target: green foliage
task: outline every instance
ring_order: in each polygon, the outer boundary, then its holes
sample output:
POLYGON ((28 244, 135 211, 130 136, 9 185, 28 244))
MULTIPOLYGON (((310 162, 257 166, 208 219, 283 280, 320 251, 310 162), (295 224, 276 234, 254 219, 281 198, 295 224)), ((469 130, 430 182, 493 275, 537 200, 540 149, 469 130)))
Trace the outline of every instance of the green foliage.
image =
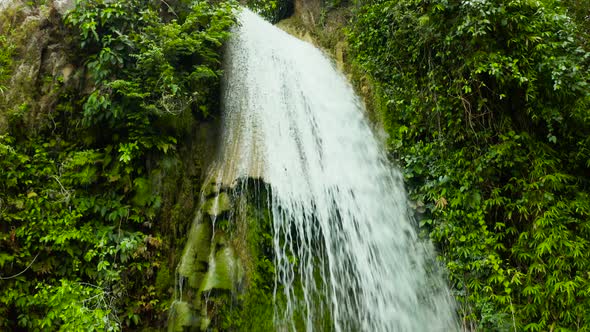
MULTIPOLYGON (((165 248, 163 238, 152 229, 161 216, 161 199, 157 185, 159 170, 166 158, 176 158, 177 145, 185 130, 176 120, 205 118, 214 112, 220 64, 220 48, 233 22, 232 5, 197 2, 189 6, 183 3, 176 8, 149 1, 89 1, 81 0, 65 19, 68 28, 75 33, 73 49, 77 51, 78 66, 85 66, 92 82, 86 82, 87 93, 64 85, 63 80, 49 78, 61 95, 49 114, 39 115, 50 118, 52 127, 40 126, 26 133, 14 122, 0 138, 0 330, 70 331, 87 330, 114 331, 165 322, 169 293, 163 292, 166 270, 158 273, 160 266, 167 264, 163 255, 165 248)), ((1 74, 11 58, 12 47, 2 47, 0 53, 1 74)), ((21 105, 22 112, 28 112, 26 105, 21 105)), ((5 105, 14 109, 20 105, 5 105)))
POLYGON ((0 14, 0 31, 3 31, 0 35, 0 107, 5 107, 4 102, 8 93, 7 89, 11 77, 13 73, 15 64, 13 59, 16 53, 15 36, 15 30, 18 30, 13 22, 8 18, 11 16, 16 16, 13 9, 9 8, 10 9, 4 9, 0 14))
POLYGON ((143 283, 146 272, 157 266, 159 240, 135 231, 128 221, 141 221, 149 218, 141 205, 130 205, 124 194, 117 194, 118 185, 107 182, 108 173, 101 172, 105 155, 97 151, 87 150, 72 151, 73 146, 61 140, 52 139, 47 142, 22 142, 18 145, 11 136, 1 136, 0 141, 0 165, 4 171, 0 176, 0 202, 2 206, 0 242, 3 291, 0 295, 3 311, 0 325, 11 330, 16 322, 20 327, 30 329, 53 330, 57 327, 66 330, 85 328, 95 330, 120 329, 122 309, 137 310, 136 304, 128 303, 127 294, 148 287, 143 283), (18 322, 10 321, 14 314, 19 316, 18 322))
POLYGON ((294 0, 247 0, 246 2, 248 7, 252 9, 252 10, 272 23, 276 23, 282 19, 286 18, 291 15, 294 9, 294 0))
POLYGON ((379 98, 385 101, 380 111, 387 131, 392 154, 403 166, 411 197, 426 209, 422 224, 437 244, 449 270, 465 329, 542 331, 547 330, 590 330, 590 275, 590 183, 587 177, 590 166, 588 95, 590 54, 585 49, 587 41, 579 31, 587 31, 568 16, 568 10, 553 0, 535 1, 514 0, 506 2, 489 0, 467 1, 376 0, 360 8, 348 36, 357 62, 374 78, 379 98))
POLYGON ((0 35, 0 94, 3 94, 6 88, 5 83, 10 77, 11 73, 12 62, 12 58, 14 51, 14 46, 10 43, 5 35, 0 35))
POLYGON ((224 2, 214 6, 206 2, 195 2, 186 13, 168 20, 157 13, 162 9, 147 0, 130 1, 78 1, 77 9, 67 14, 66 23, 79 31, 80 45, 87 59, 86 65, 95 82, 95 89, 84 102, 84 122, 87 127, 109 127, 110 136, 100 138, 118 145, 119 160, 128 163, 135 159, 141 159, 144 153, 151 150, 167 153, 175 149, 177 132, 169 120, 187 112, 206 118, 214 107, 220 69, 220 48, 234 22, 232 13, 233 5, 224 2), (140 12, 135 8, 144 8, 140 12))
POLYGON ((582 1, 570 0, 565 0, 564 3, 568 10, 568 15, 578 24, 579 28, 579 36, 580 40, 587 50, 590 46, 589 42, 590 30, 590 14, 588 10, 588 5, 582 1))

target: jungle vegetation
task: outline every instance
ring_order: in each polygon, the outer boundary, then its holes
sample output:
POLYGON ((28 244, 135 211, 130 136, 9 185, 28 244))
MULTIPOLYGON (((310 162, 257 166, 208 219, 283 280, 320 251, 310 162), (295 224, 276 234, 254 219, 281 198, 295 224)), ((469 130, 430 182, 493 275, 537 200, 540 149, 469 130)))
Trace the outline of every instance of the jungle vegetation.
MULTIPOLYGON (((15 64, 26 51, 25 44, 17 41, 32 37, 16 19, 28 13, 52 13, 51 3, 29 3, 3 13, 0 43, 0 112, 8 118, 8 130, 0 135, 0 330, 63 331, 112 331, 161 326, 166 319, 173 283, 168 261, 175 238, 160 231, 173 221, 163 217, 162 200, 164 172, 176 172, 179 142, 187 138, 193 122, 204 121, 215 113, 220 69, 220 49, 234 21, 231 3, 133 0, 127 1, 80 0, 62 19, 46 22, 63 40, 69 46, 70 60, 79 70, 81 78, 77 86, 66 85, 64 75, 48 75, 42 79, 51 90, 60 93, 54 106, 31 125, 27 114, 31 104, 12 105, 7 102, 12 76, 19 69, 15 64)), ((30 93, 39 99, 41 91, 15 91, 23 94, 30 93)))
MULTIPOLYGON (((588 3, 574 0, 367 0, 325 2, 324 11, 346 7, 351 18, 346 30, 350 63, 371 86, 370 102, 387 133, 390 157, 401 166, 424 235, 434 240, 458 304, 458 316, 465 331, 590 331, 590 23, 588 3)), ((6 132, 0 131, 0 330, 133 330, 163 327, 170 304, 175 244, 183 230, 165 231, 188 207, 171 202, 166 194, 177 189, 176 183, 164 185, 164 174, 179 171, 180 153, 195 123, 205 123, 219 114, 218 95, 222 46, 235 22, 234 3, 178 0, 78 0, 75 8, 51 24, 66 46, 81 82, 73 87, 61 74, 42 76, 38 90, 16 89, 30 100, 40 99, 45 91, 57 91, 56 103, 31 121, 32 102, 11 103, 18 60, 27 51, 23 43, 29 30, 16 19, 31 11, 52 11, 50 3, 31 0, 20 8, 0 14, 0 120, 6 121, 6 132)), ((266 252, 256 279, 261 287, 240 299, 254 316, 270 307, 269 303, 258 304, 268 292, 271 267, 266 252)), ((249 4, 275 22, 292 11, 291 1, 260 1, 249 4)), ((227 314, 216 321, 217 327, 247 327, 251 322, 222 307, 227 314)), ((268 234, 254 240, 262 251, 268 234)))
POLYGON ((459 313, 464 329, 490 331, 590 331, 590 111, 589 85, 590 63, 588 5, 578 1, 480 0, 457 1, 453 0, 369 0, 356 10, 348 36, 356 64, 368 73, 375 88, 376 105, 389 136, 388 143, 392 157, 402 166, 411 197, 423 214, 420 224, 438 246, 440 258, 446 265, 455 295, 460 304, 459 313))

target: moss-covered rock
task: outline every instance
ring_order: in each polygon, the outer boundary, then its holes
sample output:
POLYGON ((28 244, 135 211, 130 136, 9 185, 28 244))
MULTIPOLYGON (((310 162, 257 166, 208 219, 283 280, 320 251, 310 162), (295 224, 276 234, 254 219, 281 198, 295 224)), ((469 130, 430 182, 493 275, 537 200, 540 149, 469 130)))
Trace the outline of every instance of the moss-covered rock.
POLYGON ((181 301, 174 301, 170 309, 170 318, 168 328, 168 332, 178 332, 195 331, 199 331, 194 327, 200 325, 199 319, 194 315, 192 307, 188 303, 181 301))
MULTIPOLYGON (((215 187, 219 194, 212 198, 205 199, 200 208, 193 229, 189 235, 181 263, 178 268, 179 280, 182 284, 177 300, 181 299, 185 302, 183 310, 188 308, 190 315, 172 312, 169 324, 170 331, 178 331, 179 327, 186 330, 239 331, 276 331, 273 320, 274 308, 273 292, 274 286, 274 275, 271 227, 265 192, 266 186, 261 180, 247 179, 238 179, 238 185, 228 188, 215 187), (218 219, 207 217, 225 215, 218 219)), ((208 183, 204 186, 203 191, 207 190, 208 183)))
POLYGON ((199 289, 203 278, 208 269, 209 259, 211 249, 212 227, 208 222, 198 223, 192 227, 187 240, 187 244, 178 268, 179 277, 188 280, 188 286, 195 291, 199 289))
POLYGON ((207 200, 202 207, 202 211, 209 215, 210 217, 214 218, 218 217, 224 213, 230 211, 231 205, 231 201, 228 194, 222 191, 220 194, 212 198, 207 200))
POLYGON ((62 15, 50 0, 46 5, 35 6, 21 1, 7 1, 0 13, 0 31, 7 44, 14 48, 11 55, 13 61, 9 64, 1 64, 8 67, 2 70, 11 72, 9 78, 0 77, 0 134, 17 128, 21 130, 12 134, 30 136, 53 124, 51 113, 58 104, 60 98, 66 91, 78 88, 83 78, 83 71, 78 63, 73 50, 73 46, 68 42, 72 39, 68 30, 63 28, 62 15))
POLYGON ((216 182, 211 182, 206 184, 205 184, 202 190, 203 196, 206 198, 210 198, 215 196, 219 194, 221 190, 221 184, 216 182))
POLYGON ((204 278, 201 290, 204 291, 208 291, 213 289, 228 290, 234 290, 238 282, 239 261, 231 247, 224 247, 213 256, 209 263, 209 268, 204 278))

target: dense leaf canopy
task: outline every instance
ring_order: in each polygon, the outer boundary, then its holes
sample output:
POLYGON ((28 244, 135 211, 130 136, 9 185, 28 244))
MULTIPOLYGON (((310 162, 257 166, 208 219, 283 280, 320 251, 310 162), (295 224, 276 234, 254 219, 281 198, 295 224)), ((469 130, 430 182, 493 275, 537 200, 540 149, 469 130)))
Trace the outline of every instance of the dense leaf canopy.
MULTIPOLYGON (((69 31, 73 62, 87 74, 81 88, 64 85, 63 77, 46 78, 61 95, 49 114, 43 114, 34 132, 23 132, 19 114, 11 116, 8 133, 0 136, 0 318, 0 330, 71 331, 110 330, 158 324, 166 320, 171 284, 163 282, 158 288, 157 271, 167 265, 163 240, 155 230, 154 223, 160 222, 161 189, 154 185, 164 160, 174 160, 177 143, 193 119, 204 119, 214 111, 220 71, 220 48, 234 22, 232 5, 182 2, 157 2, 140 0, 126 1, 80 1, 55 28, 69 31)), ((0 91, 10 84, 8 71, 14 54, 22 51, 22 46, 10 44, 0 52, 0 91)), ((12 26, 12 32, 0 37, 1 46, 20 28, 12 26)), ((4 105, 3 114, 8 114, 10 105, 4 105)), ((22 10, 48 10, 42 7, 22 10)))
POLYGON ((431 0, 376 0, 370 1, 358 10, 349 37, 356 61, 373 78, 381 114, 388 132, 392 156, 401 162, 414 200, 425 213, 421 222, 438 245, 461 307, 460 312, 464 328, 489 330, 568 331, 590 329, 590 170, 589 54, 587 27, 581 6, 568 7, 559 1, 431 0))

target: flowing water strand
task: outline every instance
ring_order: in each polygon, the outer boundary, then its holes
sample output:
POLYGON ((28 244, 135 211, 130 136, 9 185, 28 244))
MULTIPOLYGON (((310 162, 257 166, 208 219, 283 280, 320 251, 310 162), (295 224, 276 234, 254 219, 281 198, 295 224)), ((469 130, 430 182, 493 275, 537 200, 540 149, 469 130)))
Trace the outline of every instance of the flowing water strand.
POLYGON ((431 247, 419 239, 408 211, 402 176, 386 159, 381 147, 364 117, 362 105, 344 76, 336 70, 332 62, 318 49, 285 33, 245 8, 239 15, 239 24, 227 46, 226 53, 223 95, 224 114, 221 163, 223 171, 218 174, 217 182, 229 182, 241 177, 262 177, 270 187, 269 203, 272 211, 276 273, 275 297, 284 299, 283 304, 276 306, 275 321, 278 330, 296 330, 302 327, 294 321, 299 318, 307 331, 326 329, 338 331, 445 331, 456 329, 453 302, 435 267, 431 247))

